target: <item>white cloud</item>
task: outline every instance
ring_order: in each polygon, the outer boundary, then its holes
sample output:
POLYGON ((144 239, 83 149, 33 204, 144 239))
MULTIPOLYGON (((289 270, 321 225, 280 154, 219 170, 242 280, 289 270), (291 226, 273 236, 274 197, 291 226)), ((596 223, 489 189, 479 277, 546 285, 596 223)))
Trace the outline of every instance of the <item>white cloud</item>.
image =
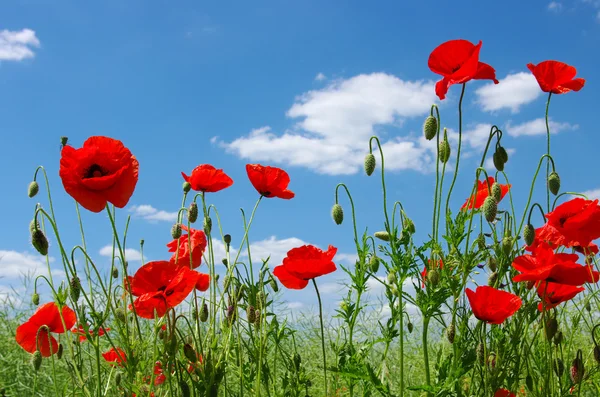
POLYGON ((600 188, 597 189, 589 190, 582 193, 588 197, 588 199, 592 200, 596 199, 600 199, 600 188))
POLYGON ((483 111, 496 111, 502 109, 510 109, 512 113, 517 113, 520 107, 533 101, 543 94, 533 74, 526 72, 520 72, 513 74, 509 74, 497 84, 490 83, 478 88, 475 92, 477 96, 476 103, 482 106, 483 111))
POLYGON ((386 73, 374 73, 355 76, 348 79, 331 82, 325 88, 306 92, 298 97, 286 115, 296 121, 292 128, 279 135, 267 125, 253 130, 247 135, 230 142, 215 142, 227 151, 247 160, 284 164, 309 168, 319 173, 333 175, 353 174, 359 171, 368 148, 368 138, 374 134, 381 135, 385 152, 390 154, 388 164, 390 170, 403 170, 408 169, 426 172, 430 170, 432 161, 431 146, 418 137, 410 136, 397 137, 386 142, 380 127, 400 127, 406 118, 425 115, 436 100, 432 81, 405 81, 386 73))
POLYGON ((339 282, 329 282, 318 286, 319 290, 321 294, 336 294, 348 288, 345 285, 339 282))
POLYGON ((318 81, 322 81, 326 80, 326 76, 321 72, 320 72, 316 75, 315 80, 318 81))
POLYGON ((133 213, 133 217, 137 217, 153 222, 159 221, 174 222, 177 220, 177 212, 169 212, 157 209, 151 206, 152 205, 143 204, 141 205, 133 205, 127 209, 128 211, 133 213))
MULTIPOLYGON (((135 249, 131 248, 125 248, 125 257, 127 261, 141 261, 142 257, 141 252, 135 249)), ((99 252, 100 256, 112 257, 113 253, 113 245, 108 245, 101 248, 99 252)), ((115 251, 115 256, 119 256, 118 247, 115 251)))
POLYGON ((20 61, 27 58, 33 58, 35 55, 31 47, 37 48, 40 47, 40 42, 33 30, 29 29, 24 29, 20 31, 10 31, 5 29, 5 30, 0 31, 0 60, 15 61, 20 61))
POLYGON ((561 11, 563 7, 562 4, 556 1, 551 1, 548 5, 547 9, 550 11, 557 12, 557 13, 561 11))
POLYGON ((293 310, 294 309, 299 309, 303 307, 304 307, 304 303, 300 302, 289 302, 287 305, 287 309, 293 310))
MULTIPOLYGON (((289 250, 308 244, 302 240, 294 237, 277 240, 276 236, 272 236, 267 239, 250 243, 251 253, 253 261, 260 261, 266 259, 270 256, 269 263, 272 267, 280 265, 289 250)), ((248 254, 246 250, 244 254, 248 254)))
MULTIPOLYGON (((507 124, 506 131, 509 135, 514 137, 523 136, 543 135, 546 134, 546 126, 544 118, 539 118, 530 121, 515 125, 507 124)), ((557 122, 549 120, 550 133, 554 134, 564 131, 576 130, 580 127, 576 124, 571 124, 567 122, 557 122)))
MULTIPOLYGON (((47 275, 47 266, 45 257, 38 254, 31 254, 27 252, 20 252, 9 250, 0 250, 0 278, 4 277, 13 279, 25 276, 30 276, 34 277, 40 275, 47 275)), ((64 271, 55 269, 52 269, 52 276, 64 277, 64 271)), ((50 263, 54 262, 54 258, 50 257, 49 258, 50 263)))
POLYGON ((346 267, 352 265, 353 267, 355 263, 358 259, 358 255, 355 253, 348 254, 344 253, 336 253, 335 257, 334 258, 334 262, 341 263, 346 267))

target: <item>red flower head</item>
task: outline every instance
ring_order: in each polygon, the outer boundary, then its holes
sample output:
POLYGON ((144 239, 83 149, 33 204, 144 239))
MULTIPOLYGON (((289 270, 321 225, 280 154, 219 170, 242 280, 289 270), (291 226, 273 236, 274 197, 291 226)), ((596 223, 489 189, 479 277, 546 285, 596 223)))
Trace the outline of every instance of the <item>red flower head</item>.
MULTIPOLYGON (((116 347, 118 348, 112 348, 106 352, 102 354, 103 358, 108 362, 115 363, 120 366, 127 362, 126 355, 124 351, 120 348, 116 347)), ((116 364, 112 364, 110 365, 114 365, 116 364)))
POLYGON ((440 100, 444 99, 448 90, 451 85, 465 83, 473 79, 488 79, 493 81, 498 84, 495 74, 495 70, 489 65, 479 61, 479 54, 482 43, 481 41, 476 45, 466 40, 452 40, 444 43, 435 48, 429 57, 428 64, 430 70, 439 75, 443 76, 443 79, 437 82, 435 89, 440 100))
POLYGON ((551 212, 545 215, 549 222, 540 230, 539 238, 557 245, 562 245, 566 247, 588 247, 592 241, 600 237, 600 207, 597 200, 586 200, 582 198, 575 198, 558 206, 551 212))
POLYGON ((138 172, 139 164, 137 160, 125 146, 118 140, 102 136, 92 136, 85 141, 82 148, 76 149, 68 145, 64 146, 61 153, 60 168, 59 174, 66 192, 85 208, 93 212, 101 212, 109 202, 122 209, 128 202, 133 193, 138 180, 138 172))
POLYGON ((246 170, 250 181, 256 190, 263 196, 268 198, 277 197, 284 199, 292 199, 295 195, 293 192, 287 189, 290 179, 287 173, 283 170, 279 168, 267 166, 263 166, 258 164, 246 164, 246 170))
MULTIPOLYGON (((71 332, 79 335, 79 338, 80 342, 86 341, 87 339, 86 333, 84 327, 80 326, 80 327, 71 329, 71 332)), ((94 331, 96 330, 88 329, 88 333, 93 337, 97 335, 98 336, 103 336, 106 332, 110 330, 110 328, 99 327, 98 332, 94 331)))
POLYGON ((174 267, 168 261, 155 261, 147 263, 143 266, 135 273, 132 284, 132 294, 138 298, 134 302, 135 310, 139 316, 144 318, 153 319, 155 310, 158 317, 164 316, 168 309, 176 306, 182 302, 195 287, 200 274, 186 267, 182 266, 174 267))
POLYGON ((480 320, 490 324, 501 324, 509 317, 513 315, 521 306, 522 302, 520 298, 514 294, 487 286, 478 286, 475 292, 467 288, 466 293, 470 303, 473 314, 480 320))
POLYGON ((197 272, 198 274, 198 279, 195 288, 200 291, 204 292, 204 291, 208 290, 208 289, 210 285, 210 275, 208 274, 201 273, 197 272))
POLYGON ((578 286, 588 282, 597 282, 600 277, 600 273, 592 270, 588 267, 577 264, 578 256, 575 254, 569 254, 563 253, 555 254, 552 248, 548 245, 543 243, 538 245, 532 255, 522 255, 514 259, 513 263, 513 267, 521 273, 513 278, 514 281, 547 281, 574 286, 578 286))
POLYGON ((174 252, 170 260, 171 265, 183 266, 194 268, 199 267, 202 261, 202 257, 207 245, 207 240, 204 232, 191 228, 188 231, 188 227, 181 225, 182 230, 189 233, 180 237, 179 241, 176 239, 167 244, 170 252, 174 252), (192 263, 190 267, 190 251, 191 249, 192 263), (177 249, 179 243, 179 252, 177 249))
POLYGON ((291 249, 283 260, 283 264, 274 268, 273 273, 285 287, 292 289, 304 289, 308 283, 308 280, 334 272, 336 270, 336 266, 332 260, 338 249, 329 244, 328 250, 324 251, 312 245, 305 245, 300 247, 291 249))
POLYGON ((516 395, 508 390, 503 388, 500 388, 495 392, 494 397, 516 397, 516 395))
MULTIPOLYGON (((477 191, 476 191, 475 195, 467 199, 461 208, 461 210, 466 208, 471 209, 474 207, 476 209, 480 209, 483 205, 485 200, 489 195, 491 188, 495 182, 494 177, 488 177, 487 181, 478 181, 477 191), (488 182, 489 184, 489 191, 488 188, 488 182)), ((511 188, 511 184, 499 184, 501 191, 501 201, 511 188)))
POLYGON ((562 94, 571 91, 579 91, 585 85, 585 80, 581 78, 574 78, 576 74, 576 68, 561 62, 550 60, 541 62, 537 65, 530 63, 527 66, 529 70, 533 73, 542 91, 557 94, 562 94))
POLYGON ((48 357, 56 353, 58 349, 58 344, 56 340, 50 333, 63 333, 67 330, 73 327, 76 322, 76 315, 74 311, 65 305, 59 313, 59 307, 53 302, 49 302, 38 308, 28 321, 18 327, 16 331, 16 341, 26 352, 33 353, 39 349, 43 357, 48 357), (61 313, 64 320, 64 328, 61 319, 61 313), (40 330, 41 326, 45 328, 40 330))
POLYGON ((196 167, 189 176, 182 172, 181 174, 186 182, 190 183, 192 190, 204 192, 217 192, 226 188, 227 188, 233 184, 233 180, 229 176, 224 173, 222 169, 217 169, 213 166, 208 164, 203 164, 196 167))
MULTIPOLYGON (((540 282, 537 288, 537 294, 545 302, 545 309, 548 310, 557 306, 561 303, 572 299, 580 292, 585 291, 585 288, 578 286, 574 286, 548 282, 540 282)), ((544 303, 540 302, 538 305, 538 310, 543 311, 544 307, 544 303)))

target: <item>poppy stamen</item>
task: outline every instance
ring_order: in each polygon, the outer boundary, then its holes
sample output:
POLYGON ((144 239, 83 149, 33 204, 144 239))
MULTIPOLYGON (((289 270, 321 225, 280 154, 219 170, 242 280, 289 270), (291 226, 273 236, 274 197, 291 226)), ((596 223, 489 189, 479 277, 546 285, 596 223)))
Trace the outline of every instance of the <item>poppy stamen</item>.
POLYGON ((96 178, 101 177, 107 174, 107 173, 101 166, 97 164, 94 164, 88 168, 85 173, 83 179, 89 178, 96 178))

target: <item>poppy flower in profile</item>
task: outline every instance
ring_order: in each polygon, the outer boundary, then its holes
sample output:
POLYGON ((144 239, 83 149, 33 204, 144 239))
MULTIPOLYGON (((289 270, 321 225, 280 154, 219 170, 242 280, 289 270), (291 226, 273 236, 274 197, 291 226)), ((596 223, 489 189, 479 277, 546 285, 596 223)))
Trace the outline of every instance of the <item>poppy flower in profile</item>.
POLYGON ((198 278, 195 287, 198 290, 203 292, 207 290, 209 290, 208 289, 210 285, 210 275, 208 274, 201 273, 197 272, 198 274, 198 278))
POLYGON ((76 149, 68 145, 62 147, 59 174, 66 192, 71 196, 83 207, 92 212, 101 212, 109 202, 120 208, 125 207, 133 193, 138 180, 138 174, 139 164, 137 160, 121 141, 103 136, 92 136, 85 141, 82 148, 76 149))
POLYGON ((501 324, 509 317, 513 315, 521 306, 522 302, 520 298, 514 294, 487 286, 478 286, 474 292, 467 287, 466 292, 472 311, 476 318, 490 324, 501 324))
POLYGON ((296 195, 287 188, 290 181, 289 175, 283 170, 277 167, 265 166, 258 164, 247 164, 246 167, 247 174, 250 181, 256 190, 263 196, 269 198, 276 197, 284 199, 290 199, 296 195))
POLYGON ((203 164, 196 167, 189 176, 182 172, 181 174, 186 182, 190 183, 192 190, 203 192, 217 192, 229 187, 233 184, 233 180, 228 175, 224 173, 222 169, 217 169, 213 166, 208 164, 203 164))
POLYGON ((429 57, 428 64, 431 71, 444 77, 443 79, 437 82, 435 88, 436 93, 440 100, 444 99, 448 90, 451 85, 465 83, 473 79, 480 79, 491 80, 498 84, 495 73, 495 69, 489 65, 479 61, 479 54, 482 43, 481 41, 476 45, 466 40, 450 40, 435 48, 429 57))
POLYGON ((584 85, 586 81, 582 78, 575 78, 577 72, 575 67, 569 65, 562 62, 551 60, 541 62, 537 65, 530 63, 527 66, 535 77, 542 91, 557 94, 563 94, 572 91, 579 91, 584 85))
POLYGON ((273 273, 280 281, 284 286, 290 289, 302 289, 306 287, 308 281, 317 277, 331 273, 336 270, 336 266, 332 260, 338 249, 329 244, 328 250, 324 251, 312 245, 305 245, 300 247, 291 249, 283 260, 282 264, 274 268, 273 273))
POLYGON ((175 266, 182 266, 196 268, 202 263, 202 257, 207 245, 207 241, 205 233, 201 230, 190 228, 189 229, 183 225, 181 227, 183 231, 188 232, 177 239, 173 240, 167 244, 170 252, 175 252, 170 259, 170 263, 175 266), (192 262, 190 267, 190 250, 191 252, 191 260, 192 262))
POLYGON ((592 241, 600 237, 600 207, 598 204, 599 200, 587 200, 577 197, 558 206, 551 212, 546 215, 547 223, 539 233, 539 238, 557 245, 561 245, 565 247, 588 247, 592 241))
POLYGON ((200 274, 187 267, 182 266, 174 267, 168 261, 155 261, 147 263, 143 266, 135 273, 131 287, 132 294, 137 297, 133 304, 138 316, 145 318, 153 319, 155 310, 158 317, 164 316, 168 309, 175 307, 183 301, 196 286, 200 274))
POLYGON ((495 392, 494 397, 516 397, 516 395, 508 390, 503 388, 500 388, 495 392))
POLYGON ((127 361, 125 352, 120 348, 116 347, 118 348, 112 348, 106 352, 102 353, 103 358, 108 362, 113 363, 110 365, 116 365, 123 366, 127 361))
MULTIPOLYGON (((474 208, 479 210, 483 205, 485 200, 489 195, 491 188, 495 182, 495 177, 488 177, 487 180, 482 181, 478 181, 478 186, 475 194, 466 200, 461 209, 462 210, 466 208, 470 209, 474 208), (488 187, 488 182, 489 184, 489 190, 488 187)), ((511 184, 499 184, 501 191, 501 201, 511 188, 511 184)))
POLYGON ((546 244, 540 244, 535 250, 532 255, 528 254, 515 257, 512 266, 521 273, 513 277, 513 281, 546 281, 575 286, 579 286, 587 282, 597 282, 600 278, 600 273, 591 269, 590 267, 577 264, 578 254, 573 254, 561 253, 555 254, 552 248, 546 244))
MULTIPOLYGON (((81 343, 87 339, 86 333, 84 327, 80 326, 71 330, 71 332, 77 335, 79 335, 79 339, 81 343)), ((100 327, 96 333, 96 331, 92 329, 88 329, 88 331, 89 335, 93 337, 98 336, 103 336, 106 332, 110 330, 110 328, 108 328, 100 327)))
POLYGON ((49 302, 39 307, 36 312, 32 315, 28 321, 20 325, 16 330, 16 341, 26 352, 33 353, 38 349, 44 357, 48 357, 56 353, 58 349, 58 344, 52 333, 63 333, 72 328, 76 322, 76 315, 74 311, 65 305, 60 311, 55 302, 49 302), (64 328, 61 319, 61 313, 64 320, 64 328))
POLYGON ((536 290, 538 295, 542 300, 538 305, 538 310, 543 311, 545 301, 545 309, 549 310, 557 306, 561 303, 572 299, 579 293, 585 290, 585 288, 580 286, 574 286, 549 282, 540 282, 538 285, 536 290))

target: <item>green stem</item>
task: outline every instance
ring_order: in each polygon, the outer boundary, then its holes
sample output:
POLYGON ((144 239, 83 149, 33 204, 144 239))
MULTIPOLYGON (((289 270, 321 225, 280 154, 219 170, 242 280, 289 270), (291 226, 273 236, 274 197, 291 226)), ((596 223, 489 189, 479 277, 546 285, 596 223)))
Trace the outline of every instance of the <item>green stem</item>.
MULTIPOLYGON (((545 114, 545 121, 547 133, 547 155, 550 156, 550 136, 549 119, 548 115, 549 113, 549 109, 550 101, 552 93, 550 92, 547 100, 545 114)), ((548 183, 546 187, 547 193, 547 212, 550 212, 550 193, 548 183)), ((546 177, 547 182, 550 172, 550 159, 549 157, 547 162, 546 177)))
MULTIPOLYGON (((423 333, 422 337, 423 345, 423 352, 424 358, 425 372, 426 382, 427 386, 431 386, 430 373, 429 361, 428 352, 428 328, 430 319, 428 316, 424 316, 423 323, 423 333)), ((431 393, 427 392, 427 396, 430 397, 431 393)))
POLYGON ((324 396, 328 396, 327 387, 327 370, 326 355, 324 339, 324 327, 323 322, 322 303, 317 284, 314 278, 312 280, 317 295, 319 306, 319 312, 321 332, 321 341, 323 358, 324 380, 324 384, 325 392, 324 396))
POLYGON ((466 83, 463 83, 460 98, 458 107, 459 119, 459 133, 457 154, 455 171, 454 173, 452 182, 449 189, 448 194, 446 201, 446 209, 445 213, 448 213, 449 203, 450 199, 455 182, 457 178, 459 168, 460 156, 462 144, 462 103, 464 96, 466 85, 466 83))

